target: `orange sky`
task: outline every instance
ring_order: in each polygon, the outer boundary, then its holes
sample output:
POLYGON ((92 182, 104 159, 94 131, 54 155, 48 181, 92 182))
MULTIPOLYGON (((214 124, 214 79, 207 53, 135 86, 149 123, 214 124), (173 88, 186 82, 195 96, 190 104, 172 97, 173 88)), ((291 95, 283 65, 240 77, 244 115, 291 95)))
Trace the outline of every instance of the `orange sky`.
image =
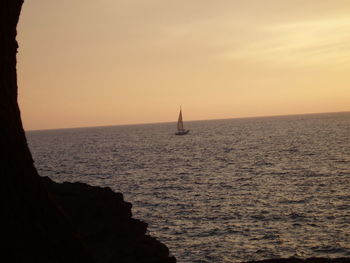
POLYGON ((222 0, 218 1, 206 0, 114 0, 54 1, 38 0, 24 2, 18 30, 19 51, 18 58, 19 100, 25 129, 40 129, 176 121, 180 103, 183 109, 185 120, 189 120, 306 113, 350 111, 350 0, 264 0, 222 0))

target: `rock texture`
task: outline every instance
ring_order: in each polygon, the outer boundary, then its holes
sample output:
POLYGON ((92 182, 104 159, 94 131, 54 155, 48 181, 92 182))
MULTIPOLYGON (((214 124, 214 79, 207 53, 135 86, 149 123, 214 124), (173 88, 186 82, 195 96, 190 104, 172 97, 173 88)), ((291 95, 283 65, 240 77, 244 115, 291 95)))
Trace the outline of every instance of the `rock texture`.
POLYGON ((146 234, 147 224, 139 220, 132 218, 131 208, 131 204, 124 201, 122 193, 115 193, 109 188, 94 187, 83 183, 70 183, 66 182, 61 184, 56 183, 47 177, 42 179, 54 201, 57 203, 69 218, 75 230, 94 257, 97 262, 117 262, 126 263, 130 262, 155 263, 172 263, 176 262, 175 257, 169 257, 169 251, 167 247, 152 237, 146 234))
POLYGON ((278 259, 270 259, 259 261, 251 261, 246 263, 350 263, 350 258, 336 258, 332 259, 328 258, 310 258, 306 259, 292 258, 282 258, 278 259))

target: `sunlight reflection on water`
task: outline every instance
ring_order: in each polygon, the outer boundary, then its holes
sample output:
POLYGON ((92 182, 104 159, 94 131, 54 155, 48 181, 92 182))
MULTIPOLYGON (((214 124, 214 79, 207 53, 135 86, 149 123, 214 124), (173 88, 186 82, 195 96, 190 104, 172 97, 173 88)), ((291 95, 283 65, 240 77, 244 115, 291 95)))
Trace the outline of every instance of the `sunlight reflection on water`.
POLYGON ((41 175, 49 176, 57 181, 82 181, 93 185, 106 186, 123 193, 126 200, 132 202, 134 216, 149 223, 149 232, 167 245, 180 262, 232 262, 279 257, 299 256, 303 257, 318 256, 350 256, 350 113, 328 114, 205 121, 185 123, 192 133, 187 136, 174 136, 174 124, 162 124, 104 127, 27 132, 28 140, 41 175))

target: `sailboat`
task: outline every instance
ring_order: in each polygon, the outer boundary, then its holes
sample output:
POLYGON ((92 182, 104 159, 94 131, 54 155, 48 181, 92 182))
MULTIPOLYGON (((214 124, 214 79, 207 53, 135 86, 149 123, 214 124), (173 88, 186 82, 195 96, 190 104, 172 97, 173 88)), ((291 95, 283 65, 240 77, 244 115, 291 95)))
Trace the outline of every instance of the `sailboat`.
POLYGON ((189 133, 189 130, 185 130, 183 125, 182 110, 180 106, 180 111, 177 124, 177 132, 175 132, 175 135, 185 135, 189 133))

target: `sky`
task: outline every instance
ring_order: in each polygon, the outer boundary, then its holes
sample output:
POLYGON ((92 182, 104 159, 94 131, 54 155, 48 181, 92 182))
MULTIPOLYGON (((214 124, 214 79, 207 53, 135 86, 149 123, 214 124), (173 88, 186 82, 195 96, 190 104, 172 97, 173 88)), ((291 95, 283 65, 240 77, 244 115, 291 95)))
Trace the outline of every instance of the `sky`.
POLYGON ((18 28, 18 40, 19 44, 18 65, 19 102, 25 130, 146 123, 176 121, 180 105, 182 105, 184 121, 326 112, 350 111, 350 0, 249 0, 245 1, 237 0, 98 0, 62 0, 58 1, 34 0, 24 2, 18 28))

